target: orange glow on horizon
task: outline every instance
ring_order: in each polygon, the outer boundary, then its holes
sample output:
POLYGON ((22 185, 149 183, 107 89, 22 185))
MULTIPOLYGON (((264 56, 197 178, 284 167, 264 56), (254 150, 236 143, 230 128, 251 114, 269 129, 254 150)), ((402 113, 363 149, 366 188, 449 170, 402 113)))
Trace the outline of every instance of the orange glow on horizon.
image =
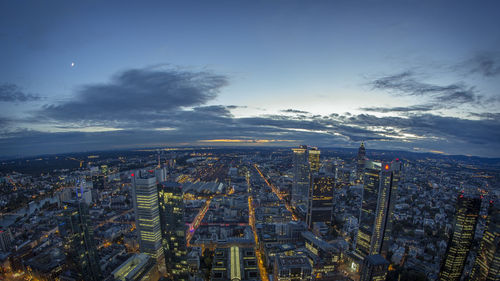
POLYGON ((255 139, 251 140, 243 139, 211 139, 209 140, 201 140, 198 142, 209 143, 263 143, 282 142, 294 142, 294 140, 286 140, 266 139, 255 139))
POLYGON ((431 150, 428 152, 439 154, 447 154, 445 152, 437 150, 431 150))

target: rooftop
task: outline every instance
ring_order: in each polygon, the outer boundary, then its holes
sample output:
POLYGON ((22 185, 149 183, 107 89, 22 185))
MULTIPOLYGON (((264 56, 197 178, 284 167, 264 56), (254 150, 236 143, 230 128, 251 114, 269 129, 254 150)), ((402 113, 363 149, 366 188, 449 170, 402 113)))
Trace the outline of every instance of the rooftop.
POLYGON ((375 254, 377 255, 370 255, 365 258, 368 263, 372 265, 380 265, 389 264, 389 263, 384 257, 379 254, 375 254))

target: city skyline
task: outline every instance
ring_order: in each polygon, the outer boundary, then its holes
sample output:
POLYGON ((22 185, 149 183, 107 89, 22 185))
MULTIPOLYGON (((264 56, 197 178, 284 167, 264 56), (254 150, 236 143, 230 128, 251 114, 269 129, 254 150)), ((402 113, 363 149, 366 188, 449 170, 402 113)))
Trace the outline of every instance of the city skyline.
POLYGON ((0 3, 0 60, 3 64, 0 68, 0 157, 11 157, 98 150, 175 146, 270 146, 293 147, 303 144, 320 147, 358 147, 363 140, 369 149, 385 149, 495 157, 500 157, 500 111, 500 62, 499 3, 485 0, 480 4, 463 1, 422 2, 370 1, 356 3, 319 1, 312 3, 293 1, 185 3, 151 2, 143 4, 114 2, 98 3, 69 3, 61 1, 22 4, 10 1, 0 3))
POLYGON ((369 150, 361 143, 357 154, 347 150, 322 150, 304 145, 293 149, 245 148, 185 148, 162 150, 95 152, 3 162, 0 174, 0 244, 1 276, 9 280, 190 280, 194 281, 209 280, 327 280, 350 281, 373 280, 495 280, 498 272, 498 232, 499 160, 462 157, 445 157, 429 154, 391 153, 369 150), (308 191, 297 201, 297 188, 304 177, 309 178, 308 191))

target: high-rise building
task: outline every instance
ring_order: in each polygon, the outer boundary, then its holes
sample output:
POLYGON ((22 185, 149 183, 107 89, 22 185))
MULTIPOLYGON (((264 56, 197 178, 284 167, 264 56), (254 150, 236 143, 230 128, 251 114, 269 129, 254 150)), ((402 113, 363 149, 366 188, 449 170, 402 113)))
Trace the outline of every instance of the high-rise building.
POLYGON ((364 183, 362 195, 362 202, 359 220, 359 226, 356 243, 355 252, 359 257, 361 261, 367 256, 371 254, 371 242, 374 230, 373 231, 376 213, 378 196, 380 173, 381 163, 370 161, 366 163, 364 175, 364 183))
POLYGON ((158 194, 155 174, 148 173, 142 173, 138 173, 132 174, 133 190, 133 198, 136 220, 136 227, 138 231, 140 252, 150 255, 156 260, 160 273, 166 273, 165 259, 162 245, 160 220, 158 194))
POLYGON ((293 148, 293 175, 292 192, 291 201, 293 206, 296 207, 300 204, 304 203, 307 196, 309 185, 309 176, 310 170, 308 158, 307 147, 308 146, 302 145, 298 148, 293 148))
POLYGON ((175 182, 161 182, 158 189, 160 217, 162 237, 162 243, 164 250, 167 269, 167 274, 177 280, 187 279, 189 270, 187 259, 186 234, 187 227, 183 219, 184 215, 183 194, 181 185, 175 182))
POLYGON ((92 175, 91 180, 93 184, 93 188, 94 188, 97 190, 101 190, 101 191, 106 188, 106 176, 102 174, 94 174, 96 175, 92 175))
POLYGON ((475 263, 470 278, 471 281, 500 281, 500 204, 491 202, 491 205, 489 209, 487 220, 487 225, 481 241, 480 248, 476 258, 475 263))
POLYGON ((401 162, 397 161, 382 163, 367 161, 364 170, 364 180, 362 200, 362 205, 359 222, 359 227, 356 244, 355 253, 361 260, 368 256, 382 253, 385 255, 388 248, 388 244, 392 227, 393 216, 392 215, 396 199, 401 169, 401 162))
POLYGON ((322 222, 328 225, 331 223, 333 210, 333 199, 335 184, 335 178, 333 174, 320 172, 312 175, 308 199, 308 204, 306 220, 307 225, 311 229, 315 223, 319 223, 322 222))
POLYGON ((8 228, 4 230, 5 229, 0 228, 0 252, 7 252, 11 249, 12 245, 12 237, 10 229, 8 228))
POLYGON ((320 150, 317 149, 319 148, 313 147, 309 147, 308 150, 308 159, 311 173, 315 173, 319 172, 320 166, 320 150))
POLYGON ((159 277, 156 263, 151 256, 142 253, 138 253, 133 255, 111 273, 112 277, 110 279, 114 281, 147 281, 152 280, 154 281, 159 279, 159 277))
POLYGON ((377 209, 378 215, 382 217, 381 221, 383 230, 379 233, 380 237, 375 241, 379 241, 374 245, 375 250, 380 246, 380 252, 382 256, 387 257, 387 253, 390 247, 390 240, 392 236, 392 232, 394 220, 394 206, 396 205, 399 185, 402 174, 402 164, 398 159, 396 159, 389 163, 383 163, 381 171, 381 190, 379 196, 379 201, 377 209))
POLYGON ((294 207, 296 207, 301 204, 306 204, 309 202, 307 198, 310 185, 310 178, 311 174, 319 171, 320 167, 320 151, 315 147, 308 147, 305 145, 300 145, 299 148, 293 148, 293 174, 294 176, 292 186, 292 196, 291 200, 294 207))
POLYGON ((389 263, 386 259, 379 254, 374 255, 370 255, 365 258, 363 262, 363 267, 361 274, 360 281, 385 281, 386 279, 389 263))
POLYGON ((366 160, 366 151, 365 147, 364 142, 362 142, 358 150, 358 152, 356 160, 356 180, 361 181, 362 183, 363 177, 363 172, 366 160))
POLYGON ((64 207, 63 220, 59 225, 59 229, 61 236, 65 239, 64 248, 66 252, 68 266, 76 276, 77 280, 83 280, 96 281, 101 280, 101 275, 97 252, 89 212, 88 205, 80 200, 75 200, 67 203, 64 207))
POLYGON ((455 220, 452 234, 448 243, 447 248, 441 268, 439 276, 439 280, 444 281, 456 281, 460 280, 468 254, 469 254, 474 237, 477 220, 479 214, 481 202, 479 197, 469 194, 459 193, 455 216, 455 220))
POLYGON ((167 169, 164 167, 158 167, 153 171, 155 172, 155 176, 157 181, 157 183, 159 183, 167 181, 167 169))

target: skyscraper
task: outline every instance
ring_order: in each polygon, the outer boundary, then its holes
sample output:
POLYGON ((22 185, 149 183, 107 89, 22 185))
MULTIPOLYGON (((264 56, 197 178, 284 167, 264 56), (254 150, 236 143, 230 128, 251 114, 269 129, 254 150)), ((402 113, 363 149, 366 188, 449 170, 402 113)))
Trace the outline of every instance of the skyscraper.
POLYGON ((393 220, 392 216, 394 205, 396 200, 401 168, 401 163, 397 161, 382 163, 367 161, 365 165, 363 193, 362 205, 359 222, 359 227, 356 244, 355 253, 361 260, 370 255, 381 254, 383 250, 387 251, 393 220))
POLYGON ((0 229, 0 251, 3 252, 7 252, 11 249, 12 245, 12 236, 9 228, 8 228, 5 230, 1 228, 0 229))
POLYGON ((370 255, 365 258, 363 262, 363 269, 361 275, 360 281, 385 281, 386 279, 389 263, 385 258, 378 254, 374 255, 370 255))
POLYGON ((473 281, 500 281, 500 206, 498 202, 494 205, 492 201, 489 210, 487 220, 487 224, 480 246, 470 278, 473 281))
POLYGON ((159 184, 158 192, 159 198, 159 204, 162 239, 162 243, 164 250, 167 269, 167 274, 177 280, 187 279, 189 270, 187 262, 187 258, 186 235, 187 227, 183 219, 184 213, 183 197, 182 186, 175 182, 164 182, 159 184))
POLYGON ((300 204, 306 202, 307 194, 310 182, 309 181, 310 168, 308 159, 307 146, 302 145, 298 148, 293 148, 293 174, 292 193, 291 202, 294 207, 296 207, 300 204))
POLYGON ((319 148, 313 147, 309 147, 308 150, 308 158, 310 169, 310 173, 315 173, 319 172, 320 166, 320 150, 317 149, 319 148))
POLYGON ((157 183, 165 182, 167 179, 167 169, 164 167, 158 167, 154 169, 155 174, 155 178, 156 176, 157 183))
POLYGON ((358 150, 358 152, 356 160, 356 180, 361 181, 362 183, 363 177, 363 172, 366 160, 366 152, 364 142, 362 142, 358 150))
POLYGON ((158 269, 162 274, 166 272, 165 260, 161 240, 161 233, 159 209, 158 194, 155 174, 145 173, 141 174, 141 173, 132 174, 133 190, 133 197, 136 220, 136 227, 138 231, 140 252, 151 256, 157 261, 158 269))
POLYGON ((333 174, 320 172, 315 174, 311 177, 311 181, 309 193, 308 204, 308 210, 306 218, 306 222, 309 228, 312 228, 314 223, 323 222, 330 225, 332 219, 333 205, 333 194, 335 186, 335 178, 333 174))
POLYGON ((474 237, 477 220, 480 209, 481 202, 480 198, 469 194, 459 193, 455 216, 455 221, 453 231, 449 241, 439 276, 439 280, 444 281, 456 281, 460 280, 463 271, 467 256, 468 256, 474 237))
POLYGON ((381 171, 381 192, 387 193, 383 196, 379 195, 379 205, 377 209, 378 214, 382 217, 382 223, 383 231, 379 234, 383 236, 380 237, 381 245, 375 244, 374 248, 376 249, 380 246, 380 252, 382 256, 387 257, 387 253, 390 246, 390 241, 392 233, 394 218, 394 207, 397 201, 398 188, 399 188, 402 170, 402 163, 397 159, 389 163, 383 163, 381 171))
POLYGON ((59 230, 65 241, 64 247, 66 252, 69 267, 76 276, 77 280, 101 281, 101 275, 96 247, 87 204, 82 201, 76 200, 67 203, 64 207, 63 220, 59 225, 59 230))
POLYGON ((309 202, 307 198, 310 186, 310 178, 311 174, 318 172, 320 168, 320 151, 315 147, 308 147, 305 145, 300 145, 299 148, 293 148, 292 150, 294 154, 293 157, 293 174, 294 176, 292 186, 292 205, 296 207, 301 204, 306 204, 309 202))
POLYGON ((366 163, 364 177, 364 183, 362 197, 362 203, 359 221, 359 227, 357 236, 355 252, 360 258, 362 260, 367 256, 371 254, 371 240, 373 235, 373 231, 377 206, 380 172, 381 163, 370 161, 366 163))

